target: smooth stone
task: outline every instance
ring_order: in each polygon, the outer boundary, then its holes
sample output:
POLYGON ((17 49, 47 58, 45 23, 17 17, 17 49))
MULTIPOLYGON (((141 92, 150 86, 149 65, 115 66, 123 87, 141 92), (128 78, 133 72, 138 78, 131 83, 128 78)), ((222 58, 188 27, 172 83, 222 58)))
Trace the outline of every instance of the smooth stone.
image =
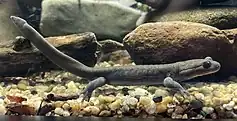
POLYGON ((52 36, 70 34, 75 33, 88 32, 94 32, 98 39, 113 39, 119 41, 129 32, 134 29, 138 25, 143 24, 146 18, 146 13, 121 4, 115 1, 100 1, 84 0, 80 0, 80 5, 78 0, 44 0, 42 3, 42 12, 40 28, 41 32, 46 36, 52 36))
POLYGON ((159 22, 142 24, 134 30, 128 34, 126 36, 123 40, 124 46, 129 53, 132 59, 137 65, 152 64, 162 64, 173 63, 178 61, 182 61, 197 58, 204 58, 208 56, 212 57, 212 59, 217 61, 221 64, 221 68, 218 74, 222 74, 233 73, 237 68, 237 63, 236 65, 237 57, 237 53, 235 39, 237 29, 225 30, 220 30, 214 27, 207 25, 199 23, 180 21, 171 21, 167 22, 159 22))
POLYGON ((150 21, 157 21, 161 22, 172 21, 184 21, 201 23, 206 24, 211 26, 216 27, 219 29, 232 29, 237 27, 237 8, 231 7, 229 7, 224 8, 197 8, 192 10, 188 10, 180 12, 170 13, 164 14, 163 16, 157 15, 153 15, 155 16, 151 17, 150 21))

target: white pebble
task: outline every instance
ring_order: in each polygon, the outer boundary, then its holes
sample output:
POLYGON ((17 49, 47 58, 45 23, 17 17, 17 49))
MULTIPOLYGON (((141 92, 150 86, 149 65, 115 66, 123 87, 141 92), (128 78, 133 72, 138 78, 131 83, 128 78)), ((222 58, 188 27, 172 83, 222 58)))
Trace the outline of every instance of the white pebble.
POLYGON ((215 108, 209 107, 203 107, 202 110, 207 114, 209 114, 213 113, 214 109, 215 108))
POLYGON ((135 96, 146 96, 150 94, 148 91, 142 88, 135 88, 135 91, 130 92, 129 94, 134 97, 135 96))
POLYGON ((63 116, 70 116, 70 115, 69 111, 65 110, 67 111, 63 111, 63 116))
POLYGON ((0 105, 3 105, 4 104, 4 100, 2 99, 0 99, 0 105))
POLYGON ((56 113, 54 114, 63 115, 64 114, 64 110, 61 108, 55 108, 54 112, 56 113))
POLYGON ((154 103, 152 103, 148 106, 145 107, 145 111, 150 115, 154 114, 156 111, 156 103, 152 102, 154 103))
POLYGON ((5 106, 1 105, 0 106, 0 115, 5 115, 6 111, 6 110, 5 106))
POLYGON ((126 96, 124 99, 123 104, 124 105, 132 106, 136 106, 138 102, 138 99, 137 99, 133 97, 126 96))
POLYGON ((204 100, 205 97, 204 94, 200 93, 197 93, 193 96, 197 97, 195 98, 199 100, 204 100))
POLYGON ((85 108, 84 107, 84 111, 87 113, 89 113, 93 115, 98 115, 100 113, 100 109, 98 107, 94 106, 89 106, 85 108))
POLYGON ((227 104, 223 104, 223 108, 225 108, 227 110, 232 110, 234 107, 235 106, 235 102, 233 101, 231 101, 227 104))

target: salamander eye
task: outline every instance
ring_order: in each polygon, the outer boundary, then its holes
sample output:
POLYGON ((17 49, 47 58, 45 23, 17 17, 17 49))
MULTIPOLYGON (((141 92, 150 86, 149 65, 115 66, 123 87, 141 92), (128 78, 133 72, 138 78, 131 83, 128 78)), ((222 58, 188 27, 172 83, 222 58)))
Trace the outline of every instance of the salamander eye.
POLYGON ((210 61, 206 61, 204 62, 203 63, 203 68, 207 69, 211 67, 211 62, 210 61))

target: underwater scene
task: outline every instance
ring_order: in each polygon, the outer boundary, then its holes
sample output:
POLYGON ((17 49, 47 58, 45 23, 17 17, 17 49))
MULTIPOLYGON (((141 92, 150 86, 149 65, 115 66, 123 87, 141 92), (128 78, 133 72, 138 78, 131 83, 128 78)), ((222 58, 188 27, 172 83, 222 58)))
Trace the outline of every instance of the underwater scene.
POLYGON ((237 0, 0 0, 0 115, 25 116, 94 117, 105 117, 124 118, 128 117, 139 118, 197 119, 233 119, 237 117, 237 0))

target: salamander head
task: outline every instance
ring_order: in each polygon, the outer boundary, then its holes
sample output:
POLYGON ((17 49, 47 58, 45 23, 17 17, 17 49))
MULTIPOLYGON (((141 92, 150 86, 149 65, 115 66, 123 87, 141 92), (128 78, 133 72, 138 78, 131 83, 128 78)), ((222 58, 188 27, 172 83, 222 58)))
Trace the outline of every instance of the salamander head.
POLYGON ((187 80, 192 79, 196 77, 202 76, 214 73, 218 71, 219 71, 221 66, 219 62, 212 60, 212 58, 211 57, 207 57, 204 59, 195 59, 182 62, 181 62, 178 64, 179 72, 178 71, 179 77, 177 77, 181 80, 187 80))

